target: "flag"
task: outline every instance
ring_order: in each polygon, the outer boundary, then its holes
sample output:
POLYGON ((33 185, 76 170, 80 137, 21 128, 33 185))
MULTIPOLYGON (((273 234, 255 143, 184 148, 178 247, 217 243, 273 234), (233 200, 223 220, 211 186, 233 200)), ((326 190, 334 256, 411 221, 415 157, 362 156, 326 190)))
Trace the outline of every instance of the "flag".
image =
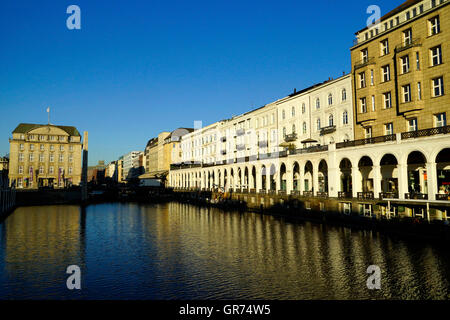
POLYGON ((50 107, 47 108, 47 113, 51 112, 50 111, 50 107))

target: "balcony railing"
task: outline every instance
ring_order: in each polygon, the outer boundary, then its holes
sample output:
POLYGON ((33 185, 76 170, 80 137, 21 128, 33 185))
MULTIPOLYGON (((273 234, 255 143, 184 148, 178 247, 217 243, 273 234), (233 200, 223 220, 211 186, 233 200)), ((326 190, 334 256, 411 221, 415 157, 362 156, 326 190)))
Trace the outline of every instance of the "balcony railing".
POLYGON ((321 136, 332 133, 336 131, 336 126, 334 125, 330 126, 329 126, 321 128, 320 133, 321 136))
POLYGON ((397 53, 408 49, 414 47, 421 46, 421 40, 418 38, 417 38, 405 43, 404 43, 395 47, 395 52, 397 53))
POLYGON ((275 195, 276 194, 276 190, 271 189, 266 192, 270 195, 275 195))
POLYGON ((264 189, 260 189, 259 192, 259 194, 266 194, 266 190, 264 189))
POLYGON ((279 190, 278 193, 280 195, 285 196, 287 194, 286 190, 279 190))
POLYGON ((245 188, 241 190, 241 193, 246 194, 250 193, 249 192, 249 190, 245 188))
POLYGON ((328 192, 319 192, 321 191, 317 192, 316 196, 320 198, 328 198, 329 195, 328 192))
POLYGON ((409 199, 422 200, 427 200, 428 198, 428 194, 418 193, 405 193, 405 199, 409 199))
POLYGON ((396 136, 394 133, 393 135, 389 135, 370 138, 356 140, 340 142, 341 143, 336 143, 336 149, 358 146, 369 144, 384 143, 382 142, 396 141, 396 136))
POLYGON ((290 151, 290 154, 301 154, 319 152, 328 151, 328 145, 324 145, 320 146, 314 146, 306 148, 298 149, 290 151))
POLYGON ((249 192, 251 194, 256 194, 256 189, 250 189, 249 192))
POLYGON ((313 196, 313 191, 303 191, 303 196, 306 197, 313 197, 314 195, 313 196))
POLYGON ((382 199, 397 199, 399 198, 399 194, 398 193, 388 192, 380 192, 379 194, 379 198, 382 199))
POLYGON ((349 199, 353 198, 353 196, 352 192, 338 192, 338 198, 341 199, 349 199))
POLYGON ((293 134, 289 134, 284 137, 284 141, 287 142, 293 142, 297 140, 297 134, 295 133, 291 133, 293 134))
POLYGON ((413 138, 424 137, 431 136, 439 134, 446 134, 450 133, 450 125, 448 126, 447 126, 432 128, 414 131, 409 132, 405 132, 401 134, 401 139, 403 140, 413 138))
POLYGON ((373 200, 374 198, 374 193, 372 192, 358 192, 357 194, 357 198, 360 200, 373 200))
POLYGON ((236 147, 237 150, 240 151, 245 150, 245 144, 238 144, 236 147))
POLYGON ((370 58, 363 59, 355 63, 354 68, 355 70, 361 68, 362 68, 368 65, 375 64, 375 58, 373 57, 368 57, 370 58))
POLYGON ((298 190, 292 190, 291 193, 291 195, 296 196, 300 196, 300 191, 298 190))
POLYGON ((436 200, 446 201, 450 200, 450 195, 446 194, 436 194, 436 200))

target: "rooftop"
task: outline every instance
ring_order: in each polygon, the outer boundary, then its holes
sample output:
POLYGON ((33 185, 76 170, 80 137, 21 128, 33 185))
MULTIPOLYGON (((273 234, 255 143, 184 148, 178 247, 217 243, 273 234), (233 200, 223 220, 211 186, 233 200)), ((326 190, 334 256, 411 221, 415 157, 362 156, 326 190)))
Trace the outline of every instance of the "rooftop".
POLYGON ((55 127, 61 129, 71 136, 81 136, 79 132, 75 127, 71 126, 61 126, 49 124, 35 124, 21 123, 14 129, 13 133, 18 133, 25 134, 32 130, 42 127, 48 127, 46 126, 55 127))

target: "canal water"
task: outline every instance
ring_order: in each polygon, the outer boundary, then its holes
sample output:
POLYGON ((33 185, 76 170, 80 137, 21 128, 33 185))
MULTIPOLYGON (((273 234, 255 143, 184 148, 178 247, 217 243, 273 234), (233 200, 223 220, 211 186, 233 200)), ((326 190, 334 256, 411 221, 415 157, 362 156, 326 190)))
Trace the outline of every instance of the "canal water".
POLYGON ((371 232, 305 222, 294 222, 279 218, 251 213, 227 212, 211 208, 201 208, 186 204, 171 203, 156 205, 120 204, 101 204, 81 208, 77 206, 51 206, 19 208, 0 225, 0 299, 277 299, 450 299, 450 251, 448 246, 414 240, 406 240, 371 232), (81 290, 68 291, 66 267, 77 264, 81 270, 81 290), (381 290, 367 290, 367 267, 374 264, 381 268, 381 290))

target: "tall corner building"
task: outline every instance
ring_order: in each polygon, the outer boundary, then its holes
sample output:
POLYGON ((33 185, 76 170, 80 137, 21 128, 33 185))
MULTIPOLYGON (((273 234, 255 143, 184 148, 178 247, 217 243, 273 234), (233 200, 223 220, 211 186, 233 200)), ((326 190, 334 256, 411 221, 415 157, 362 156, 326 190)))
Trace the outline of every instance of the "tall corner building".
POLYGON ((354 104, 354 120, 355 140, 446 126, 447 122, 446 118, 450 108, 450 0, 408 0, 395 9, 384 15, 379 23, 363 29, 356 33, 355 43, 351 49, 352 77, 354 104))
POLYGON ((16 127, 12 133, 12 137, 9 141, 10 145, 9 180, 11 186, 21 189, 36 189, 40 187, 46 187, 63 188, 80 184, 81 180, 82 163, 81 159, 82 147, 81 135, 75 127, 69 126, 64 126, 32 124, 21 123, 16 127))

